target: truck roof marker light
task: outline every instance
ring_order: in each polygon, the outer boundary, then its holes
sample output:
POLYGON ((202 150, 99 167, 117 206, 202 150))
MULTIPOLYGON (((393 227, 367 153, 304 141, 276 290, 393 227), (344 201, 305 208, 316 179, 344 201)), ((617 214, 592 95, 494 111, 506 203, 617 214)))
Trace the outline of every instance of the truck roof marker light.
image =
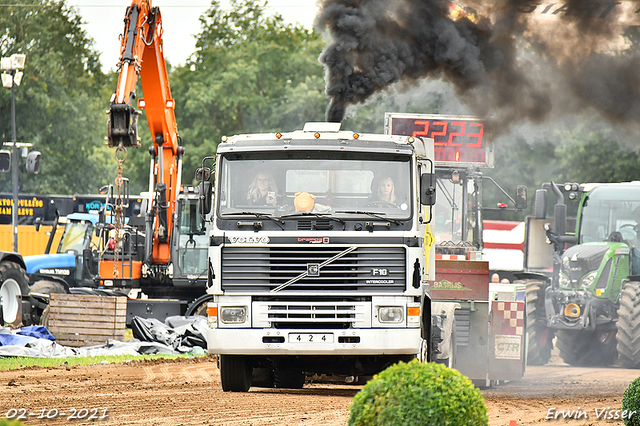
POLYGON ((410 136, 410 137, 407 138, 407 142, 410 144, 412 144, 416 141, 415 140, 414 138, 410 136))
POLYGON ((353 136, 354 139, 359 139, 360 135, 358 133, 354 133, 353 136))
POLYGON ((275 135, 277 139, 280 139, 282 136, 283 135, 279 132, 278 131, 275 135))
POLYGON ((224 143, 226 143, 228 139, 226 135, 223 135, 221 138, 221 142, 224 143))
POLYGON ((315 132, 314 135, 315 138, 318 139, 320 138, 320 134, 319 132, 315 132))

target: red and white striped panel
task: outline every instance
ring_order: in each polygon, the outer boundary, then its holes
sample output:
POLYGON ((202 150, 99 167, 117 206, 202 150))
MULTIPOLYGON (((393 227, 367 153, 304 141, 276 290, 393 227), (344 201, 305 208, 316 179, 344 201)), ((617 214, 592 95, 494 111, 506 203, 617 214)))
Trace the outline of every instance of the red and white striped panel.
POLYGON ((466 260, 466 256, 464 255, 454 255, 440 254, 436 254, 435 257, 436 260, 466 260))
POLYGON ((484 247, 483 254, 483 260, 489 261, 489 269, 494 270, 521 271, 524 269, 524 254, 525 222, 484 220, 483 225, 484 229, 483 234, 484 247))
POLYGON ((503 319, 500 324, 503 324, 501 331, 500 329, 501 334, 520 335, 524 334, 525 302, 494 301, 492 307, 496 311, 492 314, 497 318, 503 319))

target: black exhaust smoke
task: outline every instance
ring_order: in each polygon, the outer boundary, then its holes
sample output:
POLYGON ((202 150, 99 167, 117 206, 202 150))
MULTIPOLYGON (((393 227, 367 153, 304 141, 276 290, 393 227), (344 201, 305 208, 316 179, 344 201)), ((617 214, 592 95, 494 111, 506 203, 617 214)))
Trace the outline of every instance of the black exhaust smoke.
POLYGON ((640 117, 640 61, 632 49, 611 53, 611 49, 602 47, 621 34, 617 18, 622 4, 607 1, 569 0, 563 3, 534 3, 522 0, 484 1, 467 1, 483 13, 479 14, 468 8, 462 16, 455 13, 463 8, 443 0, 323 0, 316 22, 316 28, 329 30, 332 40, 325 48, 319 59, 326 69, 326 92, 330 99, 325 118, 336 123, 343 120, 348 105, 363 102, 372 95, 398 82, 411 85, 421 79, 437 79, 452 83, 460 100, 481 116, 492 115, 505 125, 523 119, 539 123, 551 113, 575 112, 591 107, 611 121, 639 122, 640 117), (554 19, 553 23, 540 25, 539 17, 554 19))

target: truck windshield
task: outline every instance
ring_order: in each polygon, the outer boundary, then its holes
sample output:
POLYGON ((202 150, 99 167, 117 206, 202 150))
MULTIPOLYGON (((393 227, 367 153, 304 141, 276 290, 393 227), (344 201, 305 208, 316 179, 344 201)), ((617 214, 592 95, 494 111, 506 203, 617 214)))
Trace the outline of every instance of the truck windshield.
POLYGON ((77 253, 82 253, 83 249, 88 246, 89 241, 91 237, 93 226, 90 221, 83 221, 74 220, 66 223, 58 248, 58 253, 66 253, 70 251, 74 251, 77 253))
POLYGON ((634 211, 640 207, 640 187, 626 186, 608 186, 604 185, 593 189, 585 200, 580 221, 580 230, 581 242, 585 243, 592 242, 599 242, 607 240, 615 230, 619 232, 628 243, 634 245, 638 242, 637 223, 634 217, 634 211))
POLYGON ((342 158, 336 158, 336 153, 308 152, 301 153, 293 152, 286 158, 273 157, 266 159, 264 153, 258 159, 256 154, 237 154, 223 158, 220 165, 220 184, 218 188, 218 212, 219 216, 247 213, 262 213, 278 216, 299 212, 322 213, 333 213, 344 216, 361 216, 366 212, 383 214, 385 218, 404 219, 411 217, 412 192, 410 159, 408 155, 391 155, 386 158, 372 159, 372 155, 341 153, 342 158))

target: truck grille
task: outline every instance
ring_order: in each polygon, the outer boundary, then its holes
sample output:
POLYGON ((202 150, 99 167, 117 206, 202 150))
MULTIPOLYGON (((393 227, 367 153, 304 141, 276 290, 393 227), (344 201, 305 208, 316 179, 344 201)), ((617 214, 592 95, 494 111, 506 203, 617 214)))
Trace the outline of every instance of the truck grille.
POLYGON ((365 307, 362 303, 344 302, 317 302, 311 303, 302 301, 294 302, 279 301, 277 302, 254 302, 253 307, 254 318, 257 322, 254 326, 262 327, 285 328, 293 329, 297 328, 312 329, 346 329, 355 326, 362 326, 366 318, 370 318, 370 312, 364 312, 365 307))
POLYGON ((222 247, 222 289, 228 291, 239 290, 260 291, 276 289, 290 291, 329 291, 378 290, 382 289, 400 292, 405 291, 406 281, 406 252, 404 247, 355 247, 345 254, 351 248, 330 246, 322 244, 291 247, 222 247), (339 257, 323 266, 318 266, 336 256, 339 257))

